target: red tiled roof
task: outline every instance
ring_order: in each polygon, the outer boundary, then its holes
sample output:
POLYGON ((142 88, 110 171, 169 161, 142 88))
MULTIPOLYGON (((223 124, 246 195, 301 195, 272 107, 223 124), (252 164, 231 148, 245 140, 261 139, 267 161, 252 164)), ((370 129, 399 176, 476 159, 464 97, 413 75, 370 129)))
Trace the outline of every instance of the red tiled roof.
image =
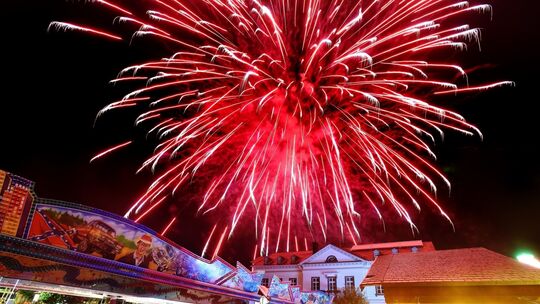
MULTIPOLYGON (((399 253, 404 252, 410 252, 413 247, 417 248, 419 252, 434 251, 435 249, 431 242, 423 242, 419 240, 412 241, 394 242, 357 245, 350 248, 341 248, 344 250, 365 260, 371 261, 375 259, 373 252, 375 250, 379 250, 380 255, 388 255, 393 253, 391 251, 394 247, 398 249, 399 253)), ((267 265, 293 265, 298 264, 313 255, 312 251, 300 251, 296 252, 283 252, 273 253, 269 255, 269 264, 264 264, 264 257, 258 257, 252 261, 252 266, 267 265), (292 256, 297 255, 297 259, 296 263, 292 263, 292 256), (280 256, 282 258, 281 263, 277 262, 280 256)))
POLYGON ((484 248, 468 248, 463 249, 397 254, 393 255, 379 256, 375 261, 361 285, 401 284, 410 285, 533 285, 540 285, 540 270, 522 264, 510 258, 484 248))
POLYGON ((368 244, 356 245, 351 248, 351 251, 364 250, 386 249, 390 248, 413 247, 420 247, 424 246, 424 243, 429 243, 427 242, 423 242, 420 240, 414 240, 412 241, 393 242, 385 243, 380 243, 368 244))
POLYGON ((395 242, 385 243, 369 244, 353 246, 349 251, 355 255, 365 260, 369 260, 371 261, 375 259, 374 250, 378 250, 380 255, 388 255, 392 254, 392 249, 398 249, 398 253, 411 252, 412 248, 416 247, 419 252, 435 251, 435 248, 432 242, 424 242, 417 240, 418 241, 413 241, 395 242))

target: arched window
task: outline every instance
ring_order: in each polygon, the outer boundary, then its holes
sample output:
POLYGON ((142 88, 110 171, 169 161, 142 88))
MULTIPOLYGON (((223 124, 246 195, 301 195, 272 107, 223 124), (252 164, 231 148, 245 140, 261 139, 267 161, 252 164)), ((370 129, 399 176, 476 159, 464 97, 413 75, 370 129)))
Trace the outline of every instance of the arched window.
POLYGON ((338 262, 337 258, 333 255, 331 255, 326 258, 326 263, 334 263, 338 262))

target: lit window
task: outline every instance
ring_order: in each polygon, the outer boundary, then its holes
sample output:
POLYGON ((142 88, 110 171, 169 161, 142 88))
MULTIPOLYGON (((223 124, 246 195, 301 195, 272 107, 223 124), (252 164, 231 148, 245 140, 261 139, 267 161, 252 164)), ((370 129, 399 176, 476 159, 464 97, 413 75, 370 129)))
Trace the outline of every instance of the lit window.
POLYGON ((311 277, 311 290, 317 291, 315 290, 320 290, 320 277, 311 277))
POLYGON ((269 287, 269 279, 267 278, 263 278, 262 281, 261 285, 266 286, 264 287, 269 287))
POLYGON ((336 278, 337 277, 328 277, 328 291, 335 291, 337 289, 336 278))
POLYGON ((356 288, 355 287, 354 278, 354 276, 346 276, 345 279, 345 288, 352 289, 356 288))
POLYGON ((384 295, 384 290, 382 285, 377 285, 376 287, 375 285, 376 291, 376 295, 379 296, 384 295))
POLYGON ((292 286, 296 286, 297 284, 297 278, 289 278, 290 285, 292 286))

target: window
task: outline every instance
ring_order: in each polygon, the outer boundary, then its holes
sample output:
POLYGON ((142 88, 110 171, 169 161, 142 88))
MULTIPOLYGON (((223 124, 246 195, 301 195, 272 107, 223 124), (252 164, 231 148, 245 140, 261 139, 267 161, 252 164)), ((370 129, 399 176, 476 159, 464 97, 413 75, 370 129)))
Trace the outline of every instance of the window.
POLYGON ((280 283, 284 283, 284 279, 283 278, 279 278, 280 282, 280 283))
POLYGON ((345 288, 351 289, 355 289, 354 276, 346 276, 345 279, 345 288))
POLYGON ((320 277, 311 277, 311 290, 317 291, 315 290, 320 290, 320 277))
POLYGON ((338 262, 337 258, 333 255, 331 255, 326 258, 326 263, 334 263, 338 262))
POLYGON ((377 285, 376 287, 375 285, 376 291, 376 295, 379 296, 384 295, 384 290, 382 285, 377 285))
POLYGON ((328 291, 333 291, 337 290, 336 279, 336 277, 332 276, 333 277, 328 277, 328 291))
POLYGON ((261 284, 262 285, 266 287, 269 287, 269 279, 267 278, 263 278, 261 284))
POLYGON ((292 286, 296 286, 297 284, 297 278, 289 278, 290 285, 292 286))

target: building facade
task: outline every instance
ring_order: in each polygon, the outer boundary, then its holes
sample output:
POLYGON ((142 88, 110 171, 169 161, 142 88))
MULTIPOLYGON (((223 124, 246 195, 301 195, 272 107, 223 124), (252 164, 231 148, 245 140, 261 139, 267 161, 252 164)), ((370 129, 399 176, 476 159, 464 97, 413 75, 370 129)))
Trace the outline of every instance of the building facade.
MULTIPOLYGON (((396 254, 407 252, 430 251, 436 250, 430 242, 410 241, 408 242, 400 242, 360 245, 349 248, 340 248, 333 245, 327 245, 318 251, 316 247, 310 251, 282 252, 256 258, 252 263, 252 271, 264 271, 262 285, 268 286, 274 276, 278 277, 283 283, 288 283, 293 287, 297 286, 304 291, 313 291, 318 290, 333 293, 346 288, 358 288, 366 276, 377 256, 396 254)), ((381 285, 364 287, 363 293, 370 304, 385 303, 384 291, 381 285)))
POLYGON ((12 236, 21 236, 23 230, 26 222, 21 222, 28 214, 31 205, 34 199, 32 194, 34 183, 21 177, 9 173, 4 171, 0 170, 0 233, 12 236))

